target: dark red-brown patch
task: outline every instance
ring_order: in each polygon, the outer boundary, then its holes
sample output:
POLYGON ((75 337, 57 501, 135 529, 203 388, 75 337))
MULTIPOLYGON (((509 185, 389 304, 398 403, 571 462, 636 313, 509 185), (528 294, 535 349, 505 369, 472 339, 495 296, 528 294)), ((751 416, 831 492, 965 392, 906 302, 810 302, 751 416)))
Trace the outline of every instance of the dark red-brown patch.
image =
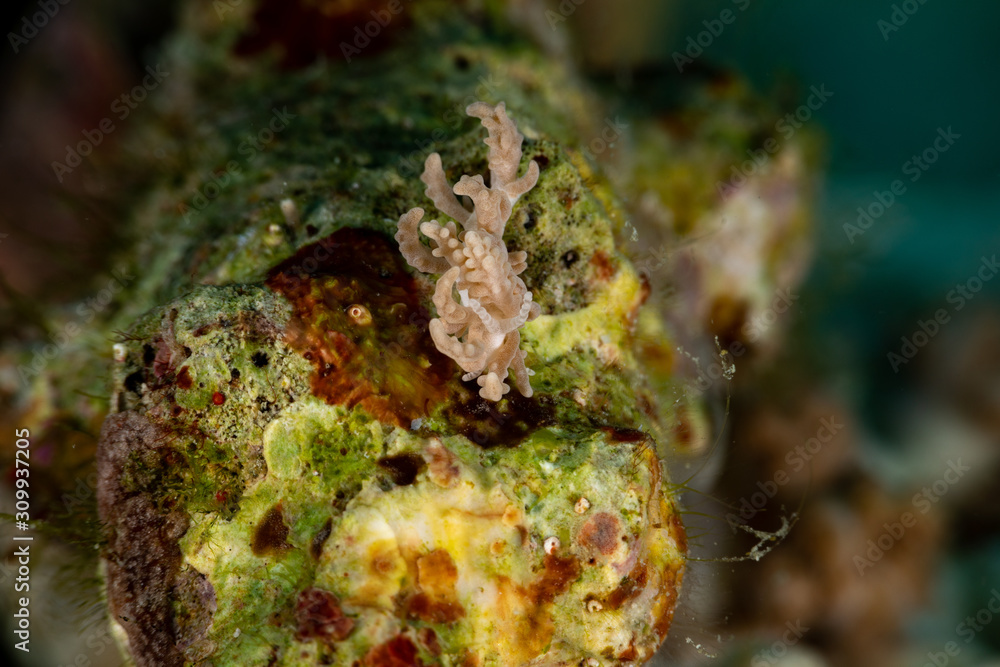
POLYGON ((286 542, 290 530, 284 521, 280 504, 271 508, 257 526, 255 530, 251 545, 252 551, 256 556, 279 555, 293 547, 286 542))
POLYGON ((678 596, 678 592, 682 579, 682 567, 671 568, 664 572, 660 592, 660 612, 656 619, 653 630, 661 642, 667 637, 671 625, 678 596))
POLYGON ((679 513, 675 511, 671 511, 670 516, 670 531, 678 546, 678 549, 682 555, 687 553, 687 547, 686 530, 681 520, 679 513))
POLYGON ((296 638, 300 641, 311 639, 322 639, 328 641, 340 641, 346 638, 351 632, 354 626, 353 620, 345 616, 335 595, 327 591, 316 588, 310 588, 301 592, 298 597, 295 610, 296 628, 296 638))
POLYGON ((314 559, 318 560, 322 553, 323 548, 332 531, 332 519, 327 519, 320 531, 314 536, 310 546, 310 552, 314 559))
POLYGON ((212 399, 213 404, 218 406, 224 404, 226 399, 225 395, 221 392, 214 392, 212 399))
POLYGON ((364 656, 363 663, 366 667, 422 667, 423 663, 417 656, 417 646, 407 637, 400 635, 385 643, 374 647, 364 656))
POLYGON ((544 559, 542 571, 534 583, 530 585, 528 591, 536 606, 552 602, 558 595, 566 591, 575 580, 579 578, 581 570, 579 561, 574 558, 562 558, 549 553, 544 559))
POLYGON ((624 650, 623 652, 618 655, 618 659, 624 661, 632 661, 638 659, 638 653, 635 647, 633 639, 630 643, 629 647, 624 650))
POLYGON ((426 415, 426 410, 449 395, 445 385, 461 374, 457 366, 436 349, 426 327, 430 317, 416 283, 407 270, 395 242, 372 230, 344 228, 316 243, 308 245, 270 271, 267 285, 290 300, 294 311, 286 331, 286 342, 315 365, 311 381, 313 393, 333 405, 360 406, 382 421, 408 427, 412 420, 426 415), (372 324, 363 328, 353 324, 347 312, 351 304, 363 304, 371 314, 372 324))
POLYGON ((424 459, 416 454, 406 453, 397 455, 384 457, 377 461, 378 466, 387 472, 390 476, 394 484, 398 486, 405 486, 413 484, 418 474, 426 465, 424 459))
POLYGON ((193 380, 190 374, 190 370, 188 366, 183 366, 179 371, 176 378, 177 386, 182 389, 190 389, 193 385, 193 380))
POLYGON ((612 439, 618 442, 629 443, 634 443, 646 439, 648 436, 643 431, 638 429, 608 427, 604 429, 612 439))
POLYGON ((322 55, 335 62, 343 62, 346 56, 354 59, 370 56, 384 49, 392 43, 393 36, 410 23, 408 3, 395 3, 402 11, 391 14, 387 0, 368 0, 349 2, 310 2, 306 0, 262 0, 254 14, 250 31, 239 40, 235 49, 237 55, 253 55, 274 47, 278 48, 283 66, 290 69, 307 66, 322 55), (346 53, 342 51, 342 44, 349 45, 346 53))
POLYGON ((438 656, 442 652, 440 644, 436 634, 434 630, 430 628, 421 628, 417 634, 418 640, 425 649, 433 655, 438 656))
POLYGON ((444 601, 435 599, 425 593, 417 593, 408 598, 406 604, 406 615, 411 618, 415 618, 429 623, 442 624, 452 623, 465 616, 465 609, 457 602, 444 601))
POLYGON ((616 267, 607 252, 603 250, 598 250, 591 258, 590 262, 594 267, 597 279, 605 281, 610 279, 616 273, 616 267))
POLYGON ((629 574, 622 578, 618 587, 609 594, 605 600, 605 607, 616 610, 621 608, 625 603, 641 594, 648 582, 648 570, 645 563, 638 562, 629 574))
POLYGON ((478 394, 478 387, 474 380, 465 384, 468 388, 466 399, 455 404, 449 415, 453 426, 458 432, 484 448, 516 446, 535 431, 555 423, 555 404, 550 396, 537 394, 530 398, 525 398, 514 388, 498 403, 482 399, 478 394))
POLYGON ((619 522, 617 518, 606 512, 598 512, 585 522, 581 528, 577 538, 578 542, 585 547, 597 550, 604 555, 611 555, 617 547, 619 540, 619 522))

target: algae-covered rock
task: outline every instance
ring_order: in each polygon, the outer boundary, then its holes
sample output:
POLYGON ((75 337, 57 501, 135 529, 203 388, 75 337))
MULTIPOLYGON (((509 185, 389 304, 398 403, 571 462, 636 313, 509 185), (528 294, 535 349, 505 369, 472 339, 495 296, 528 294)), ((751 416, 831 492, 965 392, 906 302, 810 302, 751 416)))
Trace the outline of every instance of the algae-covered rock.
MULTIPOLYGON (((596 194, 572 149, 575 129, 565 106, 586 95, 570 86, 558 106, 548 92, 560 73, 523 43, 488 38, 475 26, 484 19, 500 30, 500 12, 462 18, 431 2, 414 5, 414 24, 397 27, 402 38, 426 43, 417 51, 403 47, 368 57, 384 69, 416 57, 422 80, 398 81, 399 90, 345 100, 354 79, 332 83, 323 69, 349 74, 342 64, 282 75, 271 84, 281 97, 269 122, 271 144, 206 207, 204 189, 173 212, 146 215, 176 258, 159 275, 161 284, 177 283, 177 270, 193 271, 201 284, 136 319, 115 346, 112 405, 99 442, 99 506, 109 539, 104 556, 110 615, 131 658, 139 665, 561 664, 634 662, 650 658, 668 633, 683 574, 685 535, 652 436, 656 412, 632 351, 633 326, 648 291, 614 243, 619 210, 596 194), (435 278, 409 269, 392 235, 399 214, 425 203, 417 176, 386 157, 442 110, 454 106, 469 68, 479 77, 502 71, 506 100, 526 137, 523 160, 542 167, 537 185, 517 203, 503 241, 528 256, 525 280, 541 313, 519 331, 536 393, 485 401, 452 360, 438 351, 428 332, 435 278), (425 46, 432 39, 462 46, 461 60, 425 46), (157 222, 165 217, 187 222, 178 231, 157 222), (443 29, 462 32, 464 41, 435 35, 443 29), (341 105, 314 103, 341 96, 341 105)), ((464 173, 486 173, 486 147, 478 127, 427 142, 464 173)), ((259 72, 195 98, 195 108, 237 103, 263 88, 259 72)), ((213 117, 217 161, 239 155, 241 136, 213 117)), ((219 58, 233 58, 204 35, 201 48, 219 58)))
POLYGON ((105 424, 100 449, 102 518, 113 527, 107 565, 110 607, 138 663, 177 664, 210 658, 215 664, 346 664, 358 659, 382 665, 380 655, 410 655, 410 663, 564 664, 586 658, 634 660, 649 657, 667 633, 683 572, 684 533, 640 414, 629 407, 628 308, 616 315, 607 302, 637 307, 642 293, 624 262, 593 305, 571 313, 544 316, 525 330, 539 360, 539 395, 488 402, 432 345, 426 333, 427 288, 418 286, 391 242, 380 233, 346 227, 275 268, 266 284, 202 288, 143 317, 118 349, 115 376, 117 411, 105 424), (578 391, 605 392, 605 409, 589 410, 578 391), (295 273, 319 247, 327 258, 308 273, 295 273))
POLYGON ((557 664, 588 658, 648 658, 667 634, 683 571, 684 534, 652 443, 636 410, 628 408, 628 311, 642 299, 635 277, 623 262, 594 305, 570 313, 543 316, 526 335, 539 359, 539 395, 494 403, 481 399, 426 334, 427 290, 410 274, 392 241, 379 232, 345 227, 274 268, 266 284, 200 288, 141 318, 117 349, 114 385, 118 411, 105 422, 100 448, 101 514, 114 533, 107 557, 109 604, 139 664, 178 664, 208 659, 219 664, 343 664, 401 652, 427 664, 451 661, 557 664), (606 409, 589 411, 576 390, 606 392, 606 409), (593 346, 604 346, 609 364, 586 363, 593 346), (324 262, 305 263, 319 249, 324 262), (606 303, 627 305, 617 314, 606 303))
MULTIPOLYGON (((640 663, 651 657, 667 635, 680 592, 687 549, 676 496, 660 456, 707 439, 702 397, 687 392, 670 323, 686 319, 684 302, 667 316, 645 304, 651 285, 620 250, 630 211, 647 191, 674 207, 681 188, 663 184, 674 172, 709 183, 722 159, 706 167, 693 156, 639 151, 631 186, 605 177, 585 148, 604 131, 605 108, 567 64, 542 53, 507 22, 507 3, 404 2, 392 11, 367 0, 323 3, 259 1, 185 4, 183 26, 168 48, 170 78, 155 98, 155 117, 134 128, 130 168, 157 172, 130 219, 121 304, 65 350, 67 367, 40 369, 21 398, 20 419, 65 449, 48 425, 54 413, 94 424, 107 409, 97 449, 100 552, 111 622, 124 650, 136 665, 604 665, 640 663), (518 333, 534 393, 487 401, 429 336, 436 277, 409 268, 393 236, 400 214, 430 204, 419 178, 427 154, 445 155, 446 179, 489 172, 482 128, 463 113, 476 100, 505 106, 525 137, 519 175, 533 161, 540 169, 537 184, 517 200, 502 238, 509 252, 527 254, 522 278, 539 311, 518 333), (109 403, 77 397, 100 383, 103 364, 111 366, 109 403), (354 27, 379 27, 362 47, 354 27), (161 146, 153 164, 145 146, 161 146)), ((704 253, 702 304, 728 289, 725 254, 704 253)), ((0 381, 32 357, 27 348, 4 360, 0 381)), ((693 220, 726 203, 697 203, 693 220)), ((700 328, 709 308, 690 316, 700 328)))

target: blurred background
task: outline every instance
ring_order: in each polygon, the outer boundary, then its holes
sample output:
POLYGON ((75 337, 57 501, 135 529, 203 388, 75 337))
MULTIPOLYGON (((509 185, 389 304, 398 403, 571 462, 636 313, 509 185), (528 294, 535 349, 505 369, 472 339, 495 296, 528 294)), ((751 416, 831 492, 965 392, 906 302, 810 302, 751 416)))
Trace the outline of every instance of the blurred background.
MULTIPOLYGON (((594 85, 648 99, 650 80, 659 86, 728 73, 744 78, 755 91, 794 111, 820 89, 826 98, 805 123, 823 141, 812 266, 781 326, 787 330, 778 349, 736 372, 716 476, 701 481, 711 500, 692 493, 685 501, 708 516, 692 539, 695 556, 683 606, 659 664, 774 665, 1000 665, 1000 366, 1000 126, 997 122, 1000 4, 984 0, 950 4, 939 0, 813 2, 780 0, 567 0, 549 3, 563 20, 539 30, 548 38, 565 40, 594 85), (731 562, 759 540, 735 523, 773 532, 794 515, 798 522, 764 559, 731 562)), ((172 1, 67 0, 34 32, 25 26, 41 5, 17 0, 4 4, 0 73, 0 331, 8 342, 39 335, 42 303, 73 302, 93 292, 95 275, 107 277, 119 237, 118 219, 150 173, 110 179, 101 164, 113 161, 124 130, 105 134, 93 158, 59 182, 50 163, 65 160, 65 148, 106 116, 115 97, 141 80, 177 17, 172 1)), ((65 609, 49 618, 53 626, 106 647, 105 638, 65 609)), ((89 652, 93 665, 118 665, 113 649, 89 652)))

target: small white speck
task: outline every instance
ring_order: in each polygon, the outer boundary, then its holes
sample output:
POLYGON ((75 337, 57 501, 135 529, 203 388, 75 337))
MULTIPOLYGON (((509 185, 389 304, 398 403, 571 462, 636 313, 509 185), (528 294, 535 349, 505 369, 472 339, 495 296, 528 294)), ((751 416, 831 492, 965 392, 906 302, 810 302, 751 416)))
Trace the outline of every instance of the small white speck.
MULTIPOLYGON (((294 200, 286 198, 280 202, 280 209, 287 224, 294 225, 299 222, 299 215, 297 207, 294 200)), ((280 228, 272 230, 272 233, 276 233, 280 232, 280 228)), ((271 227, 278 227, 272 224, 271 227)))
POLYGON ((423 420, 422 418, 417 418, 412 420, 410 426, 411 430, 417 430, 422 426, 423 420))
POLYGON ((127 355, 125 346, 121 343, 117 343, 113 345, 113 355, 114 361, 120 363, 125 361, 127 355))
POLYGON ((588 499, 582 496, 576 503, 574 507, 576 513, 580 514, 584 514, 591 506, 591 505, 588 499))
POLYGON ((600 667, 600 662, 596 659, 591 657, 587 659, 586 664, 587 667, 600 667))
POLYGON ((313 476, 319 476, 319 471, 313 471, 313 476))
POLYGON ((587 600, 586 607, 588 612, 595 613, 601 611, 603 607, 602 603, 595 599, 587 600))
POLYGON ((238 638, 241 634, 241 630, 242 629, 238 628, 234 631, 233 636, 234 638, 238 638))
POLYGON ((549 536, 544 542, 544 549, 547 555, 552 555, 559 548, 561 544, 558 538, 554 536, 549 536))

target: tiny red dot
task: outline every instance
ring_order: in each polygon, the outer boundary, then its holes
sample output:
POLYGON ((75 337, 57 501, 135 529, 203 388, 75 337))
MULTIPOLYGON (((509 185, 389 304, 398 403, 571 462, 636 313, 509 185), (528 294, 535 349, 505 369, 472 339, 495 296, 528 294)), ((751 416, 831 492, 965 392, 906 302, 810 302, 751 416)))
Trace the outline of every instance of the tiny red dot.
POLYGON ((220 392, 215 392, 212 398, 214 405, 222 405, 225 401, 225 395, 220 392))

